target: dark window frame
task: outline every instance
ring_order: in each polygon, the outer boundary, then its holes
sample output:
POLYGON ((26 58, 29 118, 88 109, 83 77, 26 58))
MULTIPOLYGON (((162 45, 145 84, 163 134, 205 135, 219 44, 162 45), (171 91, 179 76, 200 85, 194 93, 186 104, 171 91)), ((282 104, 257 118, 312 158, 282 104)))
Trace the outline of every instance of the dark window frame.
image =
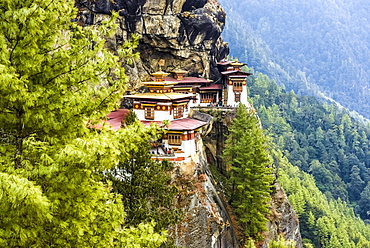
POLYGON ((150 119, 153 120, 154 118, 154 107, 145 107, 144 109, 145 113, 145 117, 146 119, 150 119))
POLYGON ((182 143, 182 135, 180 134, 168 134, 168 144, 171 145, 181 145, 182 143))

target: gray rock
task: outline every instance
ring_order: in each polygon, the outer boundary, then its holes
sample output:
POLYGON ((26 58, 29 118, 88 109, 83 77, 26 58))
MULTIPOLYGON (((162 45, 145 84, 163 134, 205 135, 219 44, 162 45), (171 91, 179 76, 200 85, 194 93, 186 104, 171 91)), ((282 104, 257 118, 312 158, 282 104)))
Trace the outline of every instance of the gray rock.
POLYGON ((187 70, 191 76, 200 76, 214 80, 219 77, 216 62, 225 57, 229 51, 227 43, 223 42, 220 35, 224 27, 226 14, 220 5, 216 0, 120 0, 113 1, 106 0, 76 0, 76 6, 80 9, 78 21, 83 25, 93 25, 106 18, 113 11, 119 12, 119 27, 114 38, 108 40, 110 49, 115 50, 125 41, 131 38, 131 34, 137 34, 140 38, 138 52, 140 52, 140 61, 131 66, 126 66, 127 74, 131 76, 129 89, 134 89, 140 86, 141 81, 147 80, 150 74, 160 69, 168 71, 178 68, 187 70), (159 60, 165 60, 165 65, 160 68, 158 64, 159 60))

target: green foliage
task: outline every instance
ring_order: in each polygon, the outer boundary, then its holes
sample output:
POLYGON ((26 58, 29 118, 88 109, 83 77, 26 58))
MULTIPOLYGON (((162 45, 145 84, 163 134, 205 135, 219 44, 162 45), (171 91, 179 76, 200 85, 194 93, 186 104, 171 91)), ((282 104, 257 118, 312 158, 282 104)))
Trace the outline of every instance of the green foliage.
POLYGON ((296 246, 295 242, 283 240, 285 239, 281 236, 279 236, 279 240, 275 241, 271 241, 269 244, 269 248, 295 248, 296 246))
POLYGON ((368 247, 370 240, 370 227, 356 216, 349 200, 355 201, 353 205, 359 204, 355 209, 364 218, 369 218, 367 214, 367 206, 368 188, 364 185, 368 178, 368 170, 370 166, 368 159, 370 131, 367 127, 351 118, 346 111, 339 108, 335 105, 321 104, 314 98, 305 96, 301 97, 296 95, 292 92, 287 93, 264 75, 258 73, 256 78, 251 77, 249 82, 251 99, 259 113, 262 125, 270 131, 277 149, 272 152, 275 164, 279 167, 278 180, 286 192, 299 217, 302 236, 307 247, 351 247, 368 247))
POLYGON ((13 1, 3 0, 0 4, 3 8, 0 14, 0 45, 2 53, 0 59, 0 91, 2 96, 0 102, 1 111, 0 120, 0 128, 10 143, 16 145, 3 147, 0 152, 6 154, 12 153, 15 157, 15 167, 20 167, 23 153, 23 144, 26 137, 34 136, 41 140, 53 143, 81 136, 87 129, 82 126, 89 120, 95 120, 106 115, 108 109, 114 109, 120 96, 116 93, 122 92, 126 78, 116 56, 104 49, 105 41, 97 35, 103 32, 103 24, 99 31, 89 27, 83 28, 75 23, 70 22, 76 15, 73 1, 53 1, 49 2, 21 1, 13 1))
MULTIPOLYGON (((153 233, 153 224, 140 225, 135 229, 123 229, 123 222, 125 215, 120 195, 111 192, 109 183, 102 182, 102 173, 114 167, 119 160, 128 160, 129 154, 121 154, 119 141, 113 132, 108 130, 95 130, 90 128, 117 106, 124 89, 126 78, 118 58, 104 48, 105 42, 100 36, 108 35, 107 30, 112 30, 111 22, 104 22, 98 27, 82 27, 71 21, 77 14, 73 1, 36 1, 0 0, 0 95, 0 210, 1 214, 0 227, 0 245, 6 247, 158 247, 165 238, 165 233, 153 233)), ((129 144, 133 147, 137 144, 129 144)))
POLYGON ((154 126, 150 128, 145 127, 142 123, 137 122, 124 129, 118 130, 116 134, 119 144, 119 149, 121 152, 119 156, 119 164, 110 171, 107 176, 109 180, 113 182, 112 186, 114 191, 123 196, 123 203, 126 214, 125 221, 125 225, 136 226, 143 222, 155 221, 155 230, 158 231, 165 229, 171 224, 177 223, 181 217, 181 212, 174 204, 174 199, 178 192, 176 186, 170 184, 171 182, 170 172, 173 167, 172 163, 167 160, 161 161, 151 159, 150 149, 151 145, 150 141, 157 136, 159 131, 158 127, 154 126))
POLYGON ((127 125, 127 126, 132 124, 136 122, 134 121, 138 121, 138 119, 136 113, 132 110, 134 109, 130 109, 130 110, 126 117, 125 118, 124 123, 121 124, 122 127, 124 127, 124 124, 127 125))
POLYGON ((139 224, 136 228, 130 227, 122 230, 122 234, 119 241, 119 247, 130 248, 155 248, 160 247, 161 244, 166 241, 166 235, 165 237, 166 232, 157 233, 154 229, 155 223, 152 222, 148 224, 139 224))
POLYGON ((313 177, 304 172, 300 171, 298 167, 293 166, 288 162, 286 158, 279 158, 281 167, 279 180, 289 197, 291 203, 299 216, 301 229, 301 233, 303 238, 310 240, 314 247, 359 247, 360 239, 362 245, 366 245, 370 244, 370 226, 366 225, 362 220, 355 216, 352 208, 347 204, 340 200, 329 200, 316 186, 313 177))
POLYGON ((125 41, 122 45, 120 49, 118 49, 118 55, 120 56, 121 60, 124 64, 126 64, 130 65, 135 63, 135 61, 139 59, 139 53, 134 51, 137 47, 139 42, 139 36, 134 34, 132 36, 132 40, 130 41, 125 41))
POLYGON ((256 248, 255 244, 255 240, 251 239, 253 238, 248 238, 246 242, 244 247, 247 248, 256 248))
POLYGON ((369 181, 367 185, 365 188, 361 193, 360 198, 358 202, 357 212, 360 214, 361 218, 366 219, 368 219, 370 214, 370 183, 369 181))
MULTIPOLYGON (((251 86, 250 93, 253 102, 260 115, 263 126, 270 130, 276 144, 283 150, 290 162, 313 175, 317 185, 329 198, 340 199, 356 204, 369 178, 370 161, 369 159, 370 151, 369 147, 370 129, 362 123, 357 121, 350 117, 348 112, 339 108, 335 105, 321 104, 314 98, 305 96, 301 97, 296 95, 292 92, 287 93, 264 75, 258 74, 256 78, 250 77, 249 85, 251 86)), ((367 218, 365 215, 360 215, 367 218)))
POLYGON ((50 207, 50 203, 46 197, 42 193, 41 189, 25 178, 15 175, 11 175, 4 173, 0 173, 0 247, 14 247, 18 246, 23 247, 43 247, 43 241, 36 238, 44 232, 43 225, 51 220, 50 207), (20 239, 13 239, 18 236, 20 239))
POLYGON ((271 199, 270 196, 272 182, 274 178, 272 174, 272 159, 268 152, 267 138, 265 137, 258 120, 252 111, 248 110, 244 105, 239 105, 237 112, 237 117, 233 120, 229 130, 230 133, 225 145, 224 156, 230 169, 229 175, 230 175, 229 181, 232 186, 230 200, 231 204, 235 207, 235 212, 239 217, 240 222, 243 223, 244 231, 247 237, 251 237, 260 238, 259 233, 267 228, 265 226, 267 220, 265 216, 269 213, 268 204, 271 199))

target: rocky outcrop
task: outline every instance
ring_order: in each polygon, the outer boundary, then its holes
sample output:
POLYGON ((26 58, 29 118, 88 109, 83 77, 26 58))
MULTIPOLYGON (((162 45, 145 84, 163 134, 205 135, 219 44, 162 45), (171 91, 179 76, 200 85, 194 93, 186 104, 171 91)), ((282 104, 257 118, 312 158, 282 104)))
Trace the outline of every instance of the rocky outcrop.
POLYGON ((193 110, 197 110, 208 114, 212 116, 213 118, 210 124, 209 132, 203 137, 204 149, 204 153, 208 162, 216 167, 221 173, 225 174, 227 169, 225 162, 222 156, 225 145, 226 140, 228 133, 228 127, 236 114, 236 108, 230 108, 214 107, 212 108, 201 107, 197 108, 193 108, 193 110))
POLYGON ((287 197, 283 190, 279 184, 275 183, 275 191, 272 195, 272 200, 270 208, 271 214, 269 217, 269 221, 267 224, 268 231, 265 234, 265 239, 262 248, 268 248, 268 243, 272 240, 279 240, 279 236, 283 236, 285 240, 290 241, 294 241, 296 248, 303 248, 302 240, 299 227, 299 222, 298 217, 287 197))
POLYGON ((212 176, 212 173, 209 171, 207 163, 200 163, 194 175, 181 175, 177 180, 180 191, 178 201, 179 205, 184 211, 184 219, 170 230, 170 234, 178 247, 195 248, 203 247, 204 248, 237 248, 239 247, 237 238, 227 210, 221 194, 215 187, 216 183, 212 176))
POLYGON ((132 34, 137 34, 140 39, 139 50, 141 59, 133 65, 126 68, 131 78, 131 88, 136 88, 140 86, 139 82, 148 78, 149 74, 161 68, 167 72, 177 68, 186 69, 190 75, 214 79, 218 78, 219 74, 217 69, 216 62, 228 55, 228 46, 222 40, 220 35, 224 27, 225 19, 225 12, 216 0, 97 0, 76 0, 76 5, 80 11, 78 20, 83 24, 88 25, 95 24, 104 19, 113 11, 119 12, 119 26, 114 39, 109 39, 109 47, 114 50, 118 48, 124 41, 130 39, 132 34))

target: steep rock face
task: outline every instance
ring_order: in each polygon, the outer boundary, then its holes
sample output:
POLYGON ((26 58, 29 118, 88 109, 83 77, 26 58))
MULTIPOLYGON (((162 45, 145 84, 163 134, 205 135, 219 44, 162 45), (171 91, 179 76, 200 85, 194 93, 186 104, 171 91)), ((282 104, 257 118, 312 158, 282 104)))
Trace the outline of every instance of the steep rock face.
POLYGON ((276 191, 272 196, 271 210, 271 214, 269 217, 269 221, 267 224, 268 232, 265 233, 265 241, 262 247, 264 248, 268 248, 268 243, 272 240, 279 240, 279 235, 283 236, 287 240, 291 240, 296 242, 296 248, 302 248, 303 246, 302 240, 299 227, 299 222, 298 217, 292 206, 289 202, 287 197, 280 185, 277 183, 275 183, 275 187, 276 191))
POLYGON ((220 173, 226 173, 227 168, 224 160, 222 156, 223 155, 223 151, 225 147, 226 138, 228 134, 228 128, 233 118, 235 118, 236 113, 235 109, 214 110, 210 109, 202 109, 214 117, 212 123, 212 128, 210 132, 203 138, 207 160, 209 163, 215 165, 220 173))
MULTIPOLYGON (((285 238, 285 240, 294 241, 297 248, 303 247, 299 226, 299 220, 292 206, 289 202, 286 195, 278 183, 275 183, 275 191, 272 195, 272 201, 270 205, 271 215, 268 217, 269 221, 267 224, 268 231, 264 233, 265 240, 261 247, 263 248, 267 248, 270 241, 275 240, 279 240, 279 235, 285 238)), ((225 143, 228 131, 227 131, 232 119, 235 118, 235 109, 218 108, 199 108, 199 110, 213 116, 212 128, 204 138, 203 136, 203 141, 208 162, 216 166, 219 172, 225 172, 226 168, 225 163, 221 156, 225 147, 225 143)))
POLYGON ((220 35, 224 27, 225 19, 225 12, 216 0, 118 0, 114 1, 106 0, 76 0, 76 6, 80 9, 79 22, 85 25, 93 25, 106 18, 113 11, 119 12, 119 26, 114 39, 109 40, 111 49, 116 49, 133 34, 139 35, 140 39, 139 49, 141 60, 130 67, 126 67, 131 78, 130 88, 135 88, 139 86, 139 82, 148 78, 149 74, 159 69, 170 71, 177 68, 188 70, 190 75, 198 75, 207 78, 218 79, 219 73, 215 63, 228 54, 228 46, 223 41, 220 35), (164 64, 160 66, 158 64, 161 59, 164 64))
MULTIPOLYGON (((200 155, 199 160, 188 163, 177 163, 176 173, 172 176, 180 191, 177 200, 178 207, 184 210, 184 217, 181 222, 171 228, 170 234, 178 247, 195 248, 201 247, 208 248, 227 248, 231 247, 238 248, 238 242, 225 202, 222 192, 217 190, 217 184, 203 155, 200 155)), ((197 111, 191 110, 189 116, 196 119, 204 121, 208 123, 202 130, 202 137, 213 131, 212 116, 197 111)))
POLYGON ((178 186, 181 192, 178 201, 179 205, 184 211, 184 217, 182 221, 171 229, 170 233, 175 242, 178 247, 195 248, 203 247, 204 248, 238 248, 238 242, 225 204, 222 198, 222 194, 216 190, 215 183, 206 163, 201 163, 196 170, 194 175, 182 175, 178 181, 178 186))

